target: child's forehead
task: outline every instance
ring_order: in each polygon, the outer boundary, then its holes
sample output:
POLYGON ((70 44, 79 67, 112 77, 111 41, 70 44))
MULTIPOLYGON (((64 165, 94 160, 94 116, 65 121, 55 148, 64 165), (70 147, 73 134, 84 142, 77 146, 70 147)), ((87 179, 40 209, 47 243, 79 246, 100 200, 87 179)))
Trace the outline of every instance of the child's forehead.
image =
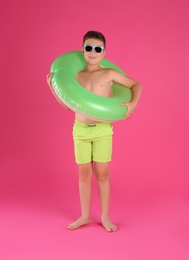
POLYGON ((89 38, 90 39, 86 39, 84 42, 84 44, 88 44, 93 45, 102 46, 103 47, 104 45, 103 41, 99 39, 89 38))

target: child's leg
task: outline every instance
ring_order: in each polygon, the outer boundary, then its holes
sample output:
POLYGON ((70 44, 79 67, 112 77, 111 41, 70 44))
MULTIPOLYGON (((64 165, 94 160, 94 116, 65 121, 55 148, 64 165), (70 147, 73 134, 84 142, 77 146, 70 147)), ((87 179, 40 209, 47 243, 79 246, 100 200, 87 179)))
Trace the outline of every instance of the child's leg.
POLYGON ((68 228, 71 229, 75 229, 80 227, 80 226, 88 224, 90 221, 90 206, 91 202, 92 186, 92 165, 91 163, 88 163, 84 164, 80 164, 78 165, 79 171, 79 191, 80 195, 81 213, 81 217, 74 222, 68 225, 68 228))
POLYGON ((101 218, 102 224, 105 228, 109 232, 118 230, 117 229, 117 226, 112 223, 110 219, 109 213, 110 197, 110 188, 109 169, 109 165, 108 161, 107 163, 94 162, 94 173, 96 177, 98 184, 98 188, 100 201, 101 209, 101 218))
POLYGON ((78 165, 79 169, 79 191, 80 195, 81 211, 83 217, 85 218, 89 218, 90 216, 90 206, 91 202, 92 186, 92 164, 90 163, 86 163, 88 164, 84 164, 78 165))

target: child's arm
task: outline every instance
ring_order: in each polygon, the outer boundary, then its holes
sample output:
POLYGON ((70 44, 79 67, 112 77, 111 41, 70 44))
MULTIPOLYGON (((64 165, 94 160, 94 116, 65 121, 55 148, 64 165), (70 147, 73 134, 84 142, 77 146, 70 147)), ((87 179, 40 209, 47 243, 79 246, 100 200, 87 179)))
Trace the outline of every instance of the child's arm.
POLYGON ((110 70, 111 76, 112 81, 120 84, 131 89, 132 93, 132 100, 129 102, 123 102, 122 105, 127 106, 128 109, 126 114, 124 118, 122 119, 126 119, 132 115, 136 107, 140 97, 142 88, 140 83, 133 79, 126 76, 119 72, 115 70, 110 70))
POLYGON ((50 89, 57 100, 65 109, 69 110, 69 109, 58 97, 54 91, 53 87, 52 86, 52 78, 54 74, 55 73, 49 73, 48 75, 47 73, 46 79, 47 77, 47 82, 50 88, 50 89))

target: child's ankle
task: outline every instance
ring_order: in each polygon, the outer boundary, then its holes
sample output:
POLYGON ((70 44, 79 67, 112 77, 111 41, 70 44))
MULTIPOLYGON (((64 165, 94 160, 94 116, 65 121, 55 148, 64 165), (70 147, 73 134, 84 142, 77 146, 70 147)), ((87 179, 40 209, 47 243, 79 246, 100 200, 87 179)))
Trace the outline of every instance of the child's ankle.
POLYGON ((109 214, 103 214, 105 215, 101 215, 101 220, 103 220, 110 219, 110 218, 109 214))
POLYGON ((81 217, 82 218, 88 220, 90 220, 90 215, 86 215, 82 214, 81 217))

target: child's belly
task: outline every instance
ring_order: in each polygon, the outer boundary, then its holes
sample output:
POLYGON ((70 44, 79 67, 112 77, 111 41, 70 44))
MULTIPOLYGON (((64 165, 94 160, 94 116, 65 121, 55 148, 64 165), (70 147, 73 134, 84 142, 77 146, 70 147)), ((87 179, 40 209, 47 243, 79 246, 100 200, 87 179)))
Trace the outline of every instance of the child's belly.
POLYGON ((98 121, 91 119, 85 117, 85 116, 78 113, 75 114, 75 119, 80 122, 88 124, 100 123, 100 121, 98 121))

